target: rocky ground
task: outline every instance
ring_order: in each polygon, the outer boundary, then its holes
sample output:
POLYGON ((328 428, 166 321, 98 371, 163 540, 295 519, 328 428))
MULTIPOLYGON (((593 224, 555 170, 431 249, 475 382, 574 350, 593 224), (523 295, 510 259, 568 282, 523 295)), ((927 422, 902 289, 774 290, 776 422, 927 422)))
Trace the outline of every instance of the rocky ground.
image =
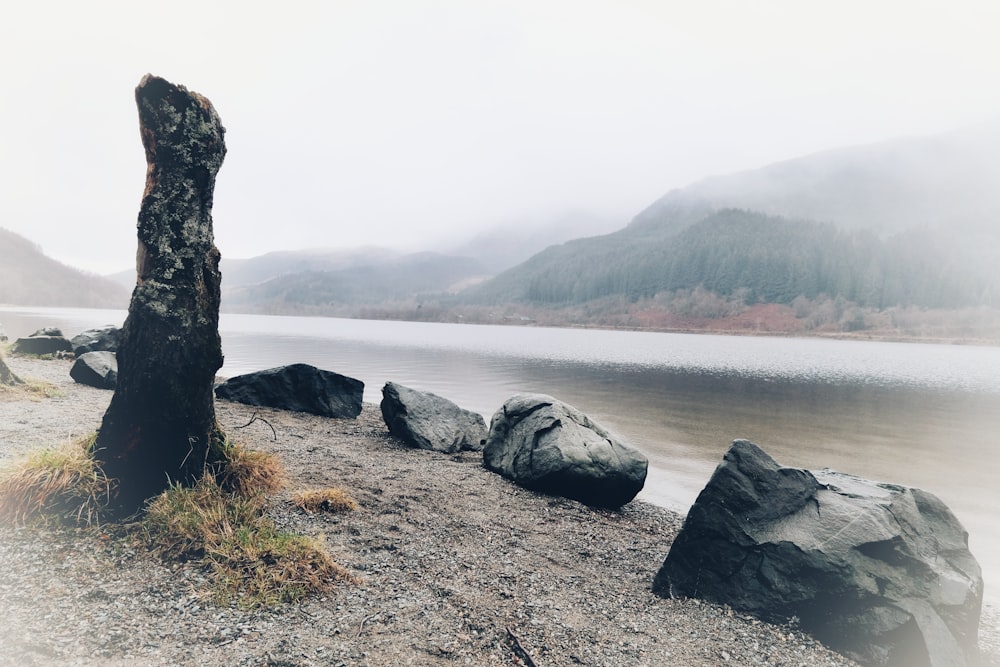
MULTIPOLYGON (((275 499, 270 514, 280 525, 324 538, 336 559, 363 580, 361 584, 342 584, 327 597, 255 612, 213 605, 207 597, 207 573, 193 565, 166 565, 96 530, 76 531, 0 528, 0 665, 456 665, 853 665, 795 629, 765 624, 716 604, 659 598, 650 592, 651 581, 683 519, 676 513, 638 501, 617 512, 595 511, 577 503, 527 492, 484 469, 475 454, 453 456, 407 449, 387 433, 377 406, 367 405, 358 420, 333 420, 267 409, 248 427, 254 408, 220 401, 217 409, 223 426, 249 447, 276 452, 289 472, 289 488, 275 499), (292 506, 287 495, 298 489, 328 486, 345 488, 362 506, 353 513, 308 515, 292 506)), ((112 393, 76 385, 68 378, 69 362, 8 358, 9 366, 22 377, 44 379, 59 385, 61 396, 38 400, 0 395, 0 460, 94 431, 112 393)), ((985 608, 981 632, 985 665, 1000 665, 1000 621, 994 607, 985 608)))

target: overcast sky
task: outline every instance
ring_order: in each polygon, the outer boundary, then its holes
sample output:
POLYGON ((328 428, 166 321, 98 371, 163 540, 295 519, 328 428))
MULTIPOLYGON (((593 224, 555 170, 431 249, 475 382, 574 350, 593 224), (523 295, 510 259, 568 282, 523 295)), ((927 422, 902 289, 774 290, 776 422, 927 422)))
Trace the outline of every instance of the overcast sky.
POLYGON ((16 2, 4 10, 0 37, 0 225, 26 236, 62 262, 104 274, 134 264, 135 225, 145 174, 133 89, 147 71, 202 93, 213 102, 227 129, 228 155, 218 178, 214 213, 216 242, 225 257, 247 257, 279 249, 382 245, 414 250, 464 241, 480 229, 537 225, 573 212, 620 221, 620 227, 660 195, 709 175, 731 172, 830 148, 947 130, 1000 117, 1000 2, 961 0, 682 0, 347 1, 260 3, 174 0, 153 2, 16 2))

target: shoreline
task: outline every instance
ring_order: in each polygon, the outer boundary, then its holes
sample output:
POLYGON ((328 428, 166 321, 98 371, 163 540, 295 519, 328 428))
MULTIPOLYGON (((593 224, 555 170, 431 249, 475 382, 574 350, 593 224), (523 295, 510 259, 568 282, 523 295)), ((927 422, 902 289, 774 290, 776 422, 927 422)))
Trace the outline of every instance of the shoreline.
MULTIPOLYGON (((484 469, 474 453, 451 455, 408 449, 388 434, 377 406, 368 403, 357 420, 338 420, 217 401, 219 422, 239 443, 279 455, 290 479, 267 513, 279 526, 310 535, 323 535, 335 559, 364 580, 361 585, 339 585, 330 596, 256 612, 216 607, 201 596, 206 573, 191 565, 165 565, 102 537, 102 532, 0 528, 0 555, 8 572, 0 581, 0 664, 131 665, 186 664, 282 665, 527 664, 518 647, 539 665, 644 665, 687 664, 853 665, 793 628, 766 624, 717 604, 659 598, 650 592, 652 580, 682 522, 681 514, 638 500, 615 512, 595 510, 575 502, 526 491, 484 469), (287 500, 292 491, 322 486, 340 486, 360 503, 360 510, 346 515, 304 514, 287 500), (255 411, 276 431, 261 424, 246 425, 255 411)), ((37 448, 61 444, 95 429, 113 394, 76 384, 68 376, 70 361, 6 358, 19 376, 56 383, 63 395, 34 401, 0 398, 0 461, 37 448)), ((987 664, 1000 665, 1000 626, 995 608, 985 608, 979 636, 987 664)))
MULTIPOLYGON (((1000 338, 987 337, 911 335, 879 329, 852 331, 789 330, 760 330, 744 328, 676 327, 561 323, 504 319, 493 321, 465 321, 461 319, 428 319, 397 317, 364 317, 347 314, 245 311, 230 310, 223 308, 220 315, 246 315, 272 317, 294 317, 426 323, 431 324, 452 324, 515 327, 617 331, 697 335, 736 336, 787 338, 813 338, 834 340, 939 345, 963 345, 989 347, 1000 347, 1000 338)), ((64 310, 95 310, 119 312, 124 316, 127 312, 128 303, 120 308, 94 308, 74 306, 31 306, 12 304, 0 304, 0 311, 21 309, 32 311, 41 309, 64 310)), ((7 332, 12 340, 16 337, 7 332)))

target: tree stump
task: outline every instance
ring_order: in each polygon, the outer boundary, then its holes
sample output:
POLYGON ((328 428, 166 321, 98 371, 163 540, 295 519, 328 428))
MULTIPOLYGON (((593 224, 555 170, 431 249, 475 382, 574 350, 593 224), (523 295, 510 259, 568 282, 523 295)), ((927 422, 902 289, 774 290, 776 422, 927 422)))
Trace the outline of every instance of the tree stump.
POLYGON ((137 280, 118 348, 118 379, 114 395, 105 415, 95 444, 95 456, 109 478, 117 480, 116 506, 129 513, 172 483, 190 484, 200 478, 211 464, 224 458, 214 409, 213 382, 223 360, 218 325, 220 295, 219 250, 215 247, 211 212, 216 175, 225 157, 224 128, 209 99, 147 73, 135 90, 141 137, 147 161, 147 176, 138 219, 137 280))

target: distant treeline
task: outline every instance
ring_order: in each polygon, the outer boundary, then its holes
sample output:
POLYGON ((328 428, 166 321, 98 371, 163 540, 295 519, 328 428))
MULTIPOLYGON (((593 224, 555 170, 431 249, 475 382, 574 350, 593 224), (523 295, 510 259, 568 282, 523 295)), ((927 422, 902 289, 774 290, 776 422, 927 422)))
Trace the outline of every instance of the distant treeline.
POLYGON ((225 308, 289 314, 336 314, 345 306, 375 305, 409 299, 423 293, 438 294, 444 293, 470 276, 484 273, 481 265, 474 259, 463 257, 452 257, 430 253, 420 253, 403 257, 397 260, 360 264, 347 268, 331 270, 307 270, 281 275, 258 284, 241 286, 224 291, 223 302, 225 308))
POLYGON ((677 233, 664 228, 628 228, 610 235, 578 240, 548 249, 522 265, 469 292, 468 303, 527 303, 553 307, 578 304, 611 296, 623 296, 633 301, 650 298, 659 293, 698 288, 748 303, 790 304, 797 298, 840 298, 863 307, 880 309, 895 306, 954 308, 1000 303, 1000 281, 985 252, 979 262, 973 242, 966 238, 965 245, 940 230, 913 229, 882 240, 871 232, 843 230, 831 224, 783 218, 730 208, 713 214, 677 233))

